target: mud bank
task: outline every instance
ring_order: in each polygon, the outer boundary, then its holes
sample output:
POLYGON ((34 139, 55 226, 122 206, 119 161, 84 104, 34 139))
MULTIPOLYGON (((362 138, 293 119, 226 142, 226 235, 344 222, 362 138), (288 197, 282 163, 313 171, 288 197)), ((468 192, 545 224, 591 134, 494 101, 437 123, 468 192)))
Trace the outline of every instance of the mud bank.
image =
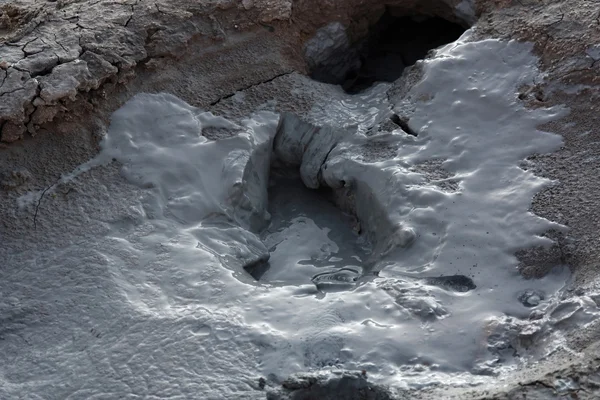
POLYGON ((597 388, 598 217, 597 149, 598 45, 600 35, 597 10, 589 2, 513 4, 487 2, 331 1, 249 1, 164 2, 64 1, 42 3, 22 1, 1 4, 0 102, 2 188, 1 192, 3 284, 3 346, 16 368, 2 371, 6 398, 26 390, 85 398, 99 393, 154 395, 171 390, 185 397, 228 398, 299 398, 343 392, 350 398, 543 398, 573 395, 592 399, 597 388), (319 312, 324 277, 313 270, 290 280, 301 292, 283 286, 274 292, 243 269, 268 259, 272 243, 257 233, 269 223, 266 203, 271 158, 297 170, 304 186, 330 188, 333 203, 357 220, 356 229, 372 246, 357 272, 325 270, 344 290, 326 295, 327 312, 319 312), (429 61, 407 69, 396 83, 367 86, 354 98, 339 87, 309 80, 317 65, 345 78, 366 69, 339 72, 327 61, 340 54, 355 61, 370 30, 384 14, 441 17, 464 28, 476 24, 462 45, 452 45, 429 61), (467 344, 445 356, 444 343, 462 343, 441 329, 418 354, 411 354, 410 340, 388 337, 380 331, 406 317, 402 330, 420 335, 421 324, 446 323, 448 332, 460 331, 460 309, 470 314, 470 297, 496 281, 514 283, 514 293, 499 292, 476 303, 502 315, 488 322, 483 357, 473 375, 447 375, 449 365, 460 370, 474 359, 467 344), (166 150, 163 168, 147 169, 148 147, 124 140, 116 153, 106 141, 116 132, 139 132, 134 114, 144 115, 152 99, 143 108, 134 100, 108 121, 113 112, 140 92, 165 92, 176 96, 158 104, 154 114, 165 118, 146 124, 150 133, 156 123, 172 134, 173 125, 195 138, 172 147, 170 135, 141 139, 166 150), (166 370, 174 371, 185 365, 204 379, 187 379, 186 390, 140 380, 170 381, 145 355, 172 362, 166 370), (469 276, 465 294, 414 279, 424 275, 469 276), (458 262, 462 250, 442 251, 427 259, 430 249, 459 248, 486 235, 490 231, 494 239, 475 255, 458 262), (182 163, 186 149, 193 149, 228 173, 208 179, 203 164, 182 163), (69 380, 69 368, 89 368, 88 385, 67 390, 51 382, 69 380), (493 124, 477 126, 478 118, 442 119, 435 112, 484 116, 488 109, 501 110, 505 100, 511 113, 488 115, 493 124), (397 316, 374 312, 365 320, 358 311, 365 299, 400 310, 397 316), (452 72, 452 58, 469 60, 473 88, 452 72), (479 146, 459 130, 489 133, 479 146), (469 99, 487 86, 492 105, 469 99), (288 309, 270 306, 304 296, 311 298, 288 309), (293 309, 307 315, 286 326, 284 322, 293 309), (459 218, 480 205, 485 218, 459 218), (354 285, 358 286, 360 300, 342 297, 354 285), (427 67, 440 74, 439 79, 425 80, 427 67), (370 337, 382 347, 367 345, 360 337, 370 337), (572 278, 556 270, 559 266, 570 268, 572 278), (488 267, 495 264, 513 266, 512 271, 488 267), (47 383, 26 372, 49 376, 47 383), (178 172, 167 172, 178 158, 178 172), (234 273, 225 278, 220 264, 234 273), (386 257, 401 254, 391 266, 386 257), (85 291, 102 295, 86 299, 85 291), (481 103, 482 109, 460 108, 481 103), (476 54, 487 54, 483 65, 476 54), (486 382, 486 373, 499 375, 486 382))
MULTIPOLYGON (((36 135, 45 123, 53 121, 57 114, 70 113, 77 107, 93 107, 97 97, 102 97, 116 85, 127 83, 140 74, 140 68, 152 68, 163 63, 172 63, 193 51, 195 41, 201 53, 223 53, 233 45, 242 41, 258 42, 256 36, 264 36, 265 30, 278 38, 263 44, 270 47, 281 41, 292 47, 301 48, 304 40, 320 27, 327 11, 336 13, 336 22, 348 24, 354 18, 359 18, 350 33, 355 41, 365 35, 369 25, 378 19, 385 10, 386 5, 398 4, 396 11, 419 9, 413 1, 377 2, 345 2, 341 7, 333 3, 318 6, 326 12, 317 17, 312 2, 272 1, 232 1, 214 0, 202 2, 184 1, 149 2, 133 0, 124 2, 108 1, 64 1, 50 2, 18 1, 2 5, 1 36, 4 42, 0 51, 1 69, 0 95, 4 98, 0 111, 1 141, 10 142, 23 138, 25 134, 36 135)), ((473 21, 473 13, 465 15, 450 2, 440 2, 425 15, 441 15, 457 21, 473 21)), ((244 77, 239 77, 233 90, 243 87, 244 77)), ((218 76, 227 76, 230 81, 233 75, 221 71, 218 76)), ((278 57, 269 60, 271 65, 277 66, 278 57)), ((249 62, 254 65, 260 60, 253 58, 249 62)), ((285 60, 280 67, 285 70, 285 60)))

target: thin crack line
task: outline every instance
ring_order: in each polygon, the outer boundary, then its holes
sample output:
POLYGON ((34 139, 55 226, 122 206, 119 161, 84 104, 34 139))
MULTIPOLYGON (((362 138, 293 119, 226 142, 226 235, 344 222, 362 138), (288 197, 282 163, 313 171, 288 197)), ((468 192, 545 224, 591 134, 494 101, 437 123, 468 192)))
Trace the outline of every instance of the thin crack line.
POLYGON ((47 191, 54 187, 58 181, 58 179, 55 183, 49 186, 43 190, 37 203, 35 211, 33 220, 34 224, 34 229, 37 229, 37 217, 40 205, 43 198, 47 191))
POLYGON ((245 91, 257 86, 271 82, 278 78, 291 74, 298 71, 293 70, 291 71, 285 72, 277 75, 269 79, 253 84, 251 84, 245 87, 239 89, 234 92, 227 95, 223 96, 216 100, 210 103, 210 106, 214 106, 221 102, 222 101, 228 99, 232 97, 238 92, 240 92, 245 91))
POLYGON ((135 14, 135 5, 137 5, 137 1, 136 4, 130 5, 131 7, 131 14, 125 24, 124 27, 128 27, 129 24, 132 20, 135 14))
POLYGON ((546 27, 550 27, 559 23, 563 21, 565 16, 565 15, 564 11, 557 20, 553 22, 548 25, 546 25, 546 27))
MULTIPOLYGON (((4 92, 0 94, 0 97, 2 97, 8 94, 10 94, 23 90, 25 90, 25 88, 21 87, 10 91, 8 91, 4 92)), ((14 68, 17 70, 23 72, 30 72, 28 71, 21 71, 20 69, 14 68)))
POLYGON ((5 74, 3 78, 1 83, 0 84, 0 89, 3 86, 6 81, 8 77, 8 75, 9 75, 7 70, 5 70, 5 74))
POLYGON ((525 383, 518 382, 518 385, 522 387, 529 386, 533 386, 537 384, 551 389, 556 390, 556 387, 542 380, 536 380, 536 381, 525 383))

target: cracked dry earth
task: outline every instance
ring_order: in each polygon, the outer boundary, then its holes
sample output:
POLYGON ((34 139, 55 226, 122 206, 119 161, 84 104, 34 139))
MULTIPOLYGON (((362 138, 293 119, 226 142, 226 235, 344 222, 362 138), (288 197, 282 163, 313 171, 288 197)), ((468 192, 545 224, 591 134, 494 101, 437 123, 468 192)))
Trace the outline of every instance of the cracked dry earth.
MULTIPOLYGON (((569 228, 545 233, 555 245, 519 251, 520 273, 527 278, 542 277, 555 265, 566 263, 574 274, 564 298, 600 303, 598 278, 600 267, 600 209, 598 202, 600 167, 600 90, 600 3, 588 0, 481 0, 477 1, 359 0, 164 0, 160 1, 130 0, 0 0, 0 195, 0 239, 13 247, 2 249, 2 274, 16 274, 21 266, 11 264, 11 254, 36 249, 52 249, 60 232, 70 230, 70 224, 82 224, 73 214, 53 215, 53 201, 65 201, 84 214, 89 213, 84 203, 86 185, 73 183, 58 194, 60 199, 44 197, 44 190, 98 152, 98 144, 112 113, 135 94, 143 92, 168 92, 199 108, 240 120, 268 101, 275 112, 307 113, 315 101, 310 95, 291 98, 288 93, 305 82, 308 69, 302 49, 321 27, 336 21, 347 27, 350 39, 362 38, 389 4, 406 11, 438 16, 472 28, 473 37, 532 42, 545 78, 519 88, 518 99, 532 109, 565 104, 570 114, 539 128, 562 135, 565 144, 555 153, 534 155, 523 162, 522 167, 554 182, 533 199, 532 212, 569 228), (15 199, 30 190, 43 191, 36 207, 18 212, 15 199)), ((600 387, 600 322, 594 321, 582 328, 569 331, 561 346, 538 363, 521 367, 491 384, 470 388, 453 388, 442 384, 424 389, 397 389, 393 397, 384 389, 369 384, 364 374, 349 372, 333 380, 309 374, 286 381, 269 398, 374 398, 538 399, 557 398, 599 399, 600 387)), ((34 323, 45 323, 51 319, 42 312, 34 323)))

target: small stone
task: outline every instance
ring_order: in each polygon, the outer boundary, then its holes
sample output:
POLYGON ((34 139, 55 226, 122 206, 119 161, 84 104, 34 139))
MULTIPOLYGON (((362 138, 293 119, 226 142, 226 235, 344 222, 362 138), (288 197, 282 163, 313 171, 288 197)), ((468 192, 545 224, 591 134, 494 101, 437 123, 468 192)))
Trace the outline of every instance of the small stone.
POLYGON ((538 306, 545 298, 545 296, 543 292, 530 289, 523 291, 519 296, 518 299, 524 306, 529 308, 538 306))

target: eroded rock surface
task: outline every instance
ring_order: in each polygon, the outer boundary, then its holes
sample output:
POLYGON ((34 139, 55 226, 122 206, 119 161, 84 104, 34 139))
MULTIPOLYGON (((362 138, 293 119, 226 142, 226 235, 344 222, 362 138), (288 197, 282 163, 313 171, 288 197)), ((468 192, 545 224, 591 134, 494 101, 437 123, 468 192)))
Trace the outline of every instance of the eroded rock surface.
POLYGON ((70 110, 67 103, 82 99, 77 95, 97 90, 106 82, 124 83, 133 77, 135 66, 152 58, 170 57, 178 58, 185 49, 187 43, 195 36, 204 36, 216 41, 224 41, 225 31, 214 15, 221 13, 233 15, 243 13, 241 17, 228 21, 227 30, 240 29, 250 24, 254 16, 262 23, 290 18, 291 2, 269 1, 213 1, 199 2, 183 1, 147 2, 134 0, 122 2, 108 1, 64 1, 39 3, 25 1, 2 5, 0 10, 5 30, 1 32, 5 41, 0 47, 0 95, 2 99, 0 122, 3 142, 11 142, 22 138, 26 131, 34 135, 41 124, 53 120, 57 113, 70 110))
MULTIPOLYGON (((188 43, 196 38, 204 38, 207 46, 226 43, 232 36, 257 26, 273 31, 274 27, 268 24, 289 24, 297 18, 302 19, 303 29, 315 31, 320 20, 309 21, 304 14, 314 12, 314 5, 306 1, 276 0, 210 0, 197 2, 188 0, 167 0, 152 2, 137 0, 122 1, 104 0, 97 1, 75 0, 44 2, 22 0, 0 5, 0 37, 5 41, 0 46, 0 124, 3 142, 13 142, 22 138, 27 132, 34 136, 43 124, 53 120, 58 113, 69 112, 73 102, 89 102, 99 94, 93 94, 106 83, 122 84, 131 80, 136 74, 136 67, 163 59, 176 60, 188 51, 188 43)), ((352 1, 337 10, 340 21, 324 34, 340 41, 339 50, 342 55, 349 40, 342 23, 356 15, 355 3, 362 2, 352 1)), ((319 62, 320 58, 333 56, 316 49, 329 45, 329 39, 317 37, 313 45, 309 45, 309 62, 319 62)), ((378 1, 370 0, 376 7, 367 14, 376 16, 383 7, 378 1)), ((411 1, 394 1, 404 7, 411 8, 411 1)), ((446 14, 452 16, 452 1, 448 2, 446 14)), ((318 7, 329 8, 334 4, 319 3, 318 7)))

